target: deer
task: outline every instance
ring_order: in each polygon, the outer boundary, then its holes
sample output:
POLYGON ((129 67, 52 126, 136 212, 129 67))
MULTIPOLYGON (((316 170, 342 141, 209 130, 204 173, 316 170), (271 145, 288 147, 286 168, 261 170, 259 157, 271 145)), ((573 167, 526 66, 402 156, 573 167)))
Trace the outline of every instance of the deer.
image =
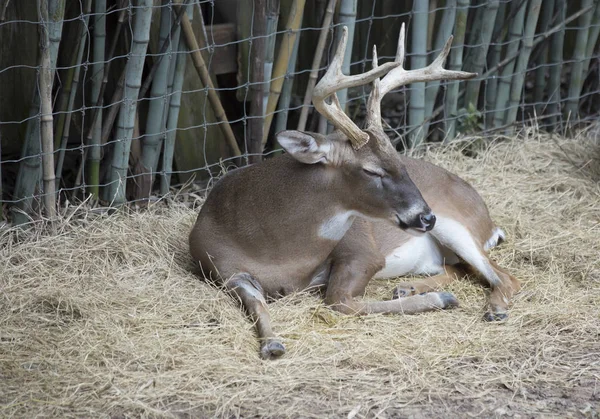
POLYGON ((434 164, 400 155, 382 128, 381 99, 390 91, 404 85, 435 80, 465 80, 477 76, 472 73, 446 70, 443 66, 450 51, 452 35, 436 59, 426 68, 404 70, 405 27, 401 27, 395 61, 379 65, 375 45, 373 49, 373 68, 365 73, 348 76, 341 72, 348 34, 345 26, 329 67, 315 88, 312 101, 315 109, 336 128, 328 135, 290 130, 276 133, 276 139, 286 153, 258 163, 230 171, 219 179, 208 194, 189 236, 190 252, 205 278, 237 299, 255 325, 262 359, 275 359, 286 353, 283 341, 273 332, 267 301, 305 290, 319 290, 329 308, 347 315, 390 314, 413 314, 456 307, 460 304, 453 294, 438 289, 472 272, 490 286, 489 306, 484 318, 491 321, 502 321, 507 318, 510 300, 519 287, 519 281, 489 258, 488 251, 505 239, 503 231, 492 222, 486 203, 472 186, 457 176, 434 164), (337 98, 337 90, 372 83, 367 103, 366 127, 362 130, 346 115, 337 98), (407 275, 423 275, 423 280, 398 283, 389 300, 368 302, 363 299, 367 284, 374 278, 393 278, 407 275))

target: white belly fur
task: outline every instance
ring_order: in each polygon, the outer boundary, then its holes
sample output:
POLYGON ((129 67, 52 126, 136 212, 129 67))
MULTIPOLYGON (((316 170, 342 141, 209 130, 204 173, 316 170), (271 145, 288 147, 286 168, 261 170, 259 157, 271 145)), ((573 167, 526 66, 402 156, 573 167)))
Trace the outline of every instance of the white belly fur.
POLYGON ((401 246, 393 250, 390 254, 386 255, 386 264, 384 268, 375 275, 375 278, 389 278, 411 274, 418 275, 435 275, 444 272, 443 264, 454 264, 458 262, 456 255, 439 244, 436 239, 429 234, 427 234, 417 237, 413 237, 401 246))

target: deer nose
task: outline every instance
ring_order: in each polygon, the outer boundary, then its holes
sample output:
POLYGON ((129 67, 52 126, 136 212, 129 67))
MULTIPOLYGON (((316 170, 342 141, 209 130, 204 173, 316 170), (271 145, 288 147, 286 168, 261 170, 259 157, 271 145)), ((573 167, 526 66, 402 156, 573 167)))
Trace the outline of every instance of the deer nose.
POLYGON ((429 231, 433 229, 436 222, 436 218, 434 214, 430 212, 431 213, 425 214, 421 214, 420 217, 420 221, 425 231, 429 231))

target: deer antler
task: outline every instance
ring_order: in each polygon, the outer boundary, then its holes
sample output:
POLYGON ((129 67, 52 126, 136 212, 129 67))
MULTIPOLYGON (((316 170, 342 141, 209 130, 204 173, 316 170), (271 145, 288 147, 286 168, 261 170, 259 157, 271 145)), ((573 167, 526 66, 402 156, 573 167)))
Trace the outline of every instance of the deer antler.
MULTIPOLYGON (((383 132, 381 121, 381 99, 392 90, 401 86, 419 82, 425 82, 445 79, 450 80, 462 80, 471 79, 478 74, 459 71, 444 70, 443 66, 449 54, 453 38, 451 35, 437 58, 428 66, 420 69, 412 70, 405 70, 403 66, 405 55, 405 26, 403 22, 400 32, 395 63, 398 65, 393 69, 381 80, 377 79, 373 80, 373 88, 367 104, 367 130, 374 130, 383 132)), ((373 55, 373 70, 384 66, 378 67, 376 50, 374 46, 373 55)))
POLYGON ((371 82, 402 64, 397 62, 384 64, 364 73, 352 76, 347 76, 343 74, 341 68, 344 58, 348 34, 348 30, 345 25, 342 29, 342 36, 333 59, 327 71, 315 87, 312 100, 313 104, 319 113, 326 117, 334 126, 345 134, 353 145, 354 149, 358 149, 365 145, 369 139, 369 135, 358 127, 345 113, 340 104, 336 94, 337 90, 363 85, 371 82), (327 103, 326 99, 331 97, 331 103, 327 103))

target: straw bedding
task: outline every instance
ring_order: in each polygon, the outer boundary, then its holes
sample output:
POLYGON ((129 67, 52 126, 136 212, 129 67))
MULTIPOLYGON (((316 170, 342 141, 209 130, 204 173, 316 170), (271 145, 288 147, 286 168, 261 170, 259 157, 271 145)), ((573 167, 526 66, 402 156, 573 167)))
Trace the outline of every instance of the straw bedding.
MULTIPOLYGON (((487 202, 494 219, 507 232, 507 242, 493 251, 493 258, 522 281, 523 290, 515 297, 507 323, 493 324, 482 322, 487 290, 468 278, 447 287, 462 301, 459 309, 406 316, 347 317, 328 310, 316 296, 299 294, 269 304, 275 330, 283 337, 288 351, 280 361, 260 361, 254 331, 232 299, 198 279, 187 252, 187 236, 198 210, 178 200, 143 211, 106 216, 84 208, 65 213, 56 233, 48 234, 41 223, 26 233, 5 229, 0 237, 0 416, 9 417, 258 417, 380 417, 555 416, 594 417, 600 413, 600 151, 596 140, 583 134, 574 141, 541 135, 533 130, 516 139, 476 140, 449 148, 429 149, 424 157, 454 171, 475 185, 487 202)), ((367 292, 367 299, 389 298, 396 280, 373 281, 367 292)))

